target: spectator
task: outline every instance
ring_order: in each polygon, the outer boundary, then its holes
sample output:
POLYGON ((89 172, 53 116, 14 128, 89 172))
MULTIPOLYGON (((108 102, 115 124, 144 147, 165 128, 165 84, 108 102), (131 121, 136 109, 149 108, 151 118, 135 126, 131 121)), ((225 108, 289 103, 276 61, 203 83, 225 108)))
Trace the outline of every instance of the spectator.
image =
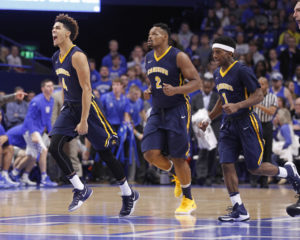
POLYGON ((100 97, 101 102, 108 121, 111 125, 113 129, 117 132, 119 128, 123 121, 124 117, 125 110, 126 104, 126 98, 123 93, 124 87, 124 86, 120 78, 117 78, 112 81, 112 92, 109 92, 105 94, 100 97))
POLYGON ((299 142, 298 137, 296 140, 294 133, 291 118, 290 112, 286 109, 282 108, 284 109, 279 109, 274 120, 274 124, 278 127, 277 131, 277 135, 275 136, 275 140, 273 143, 273 150, 274 154, 278 155, 280 159, 281 159, 286 162, 292 162, 293 160, 293 155, 297 155, 298 153, 299 142))
POLYGON ((235 54, 243 55, 248 53, 249 51, 249 44, 247 43, 245 43, 244 34, 242 33, 238 33, 236 37, 237 44, 236 45, 235 54))
POLYGON ((295 91, 296 95, 300 96, 300 65, 298 65, 295 70, 295 74, 293 78, 294 85, 295 87, 295 91))
POLYGON ((269 77, 267 71, 267 66, 265 61, 263 60, 261 60, 257 62, 254 67, 254 72, 257 78, 264 77, 270 78, 269 77))
POLYGON ((196 50, 196 54, 200 57, 201 64, 205 69, 208 63, 209 59, 209 58, 211 54, 211 49, 208 35, 204 33, 204 34, 201 35, 200 42, 201 43, 199 48, 196 50))
POLYGON ((143 72, 145 72, 145 62, 144 53, 142 47, 138 45, 137 44, 134 48, 134 49, 131 54, 131 61, 127 63, 127 68, 134 67, 136 65, 138 65, 142 67, 143 72))
POLYGON ((245 29, 246 42, 247 41, 248 41, 252 39, 258 30, 257 30, 255 18, 251 18, 247 23, 245 29))
POLYGON ((276 50, 273 48, 274 49, 270 49, 268 55, 268 60, 270 68, 269 70, 272 72, 274 71, 278 71, 279 73, 280 69, 280 61, 278 59, 276 50))
MULTIPOLYGON (((22 63, 21 59, 19 55, 19 48, 16 46, 12 46, 11 49, 11 54, 7 56, 7 63, 11 65, 20 66, 22 65, 22 63)), ((17 72, 21 72, 23 71, 22 69, 17 67, 15 67, 11 68, 17 72)))
POLYGON ((191 38, 193 35, 194 34, 190 31, 190 27, 188 23, 187 22, 183 22, 180 27, 180 29, 178 35, 178 43, 185 49, 187 48, 190 42, 191 38))
POLYGON ((143 84, 140 79, 137 78, 137 73, 135 68, 133 67, 131 68, 129 68, 127 72, 128 80, 128 81, 125 91, 127 93, 132 85, 135 85, 139 87, 141 91, 144 91, 145 90, 143 86, 143 84))
MULTIPOLYGON (((24 120, 27 113, 28 105, 26 101, 24 101, 24 95, 16 95, 16 101, 14 102, 7 103, 6 107, 5 122, 6 128, 8 129, 14 126, 21 124, 24 120)), ((17 87, 16 86, 15 91, 16 94, 24 91, 23 88, 19 87, 17 87)))
POLYGON ((181 50, 182 51, 186 50, 185 49, 181 44, 179 40, 178 34, 176 33, 171 33, 170 39, 171 43, 172 46, 181 50))
POLYGON ((293 127, 294 132, 299 138, 300 136, 300 97, 298 97, 295 101, 295 111, 292 117, 293 127))
POLYGON ((296 41, 294 37, 289 37, 288 40, 288 48, 286 49, 280 54, 279 59, 281 64, 280 65, 280 71, 286 80, 292 80, 292 78, 296 68, 296 66, 300 64, 300 51, 297 47, 296 45, 296 41))
POLYGON ((96 64, 95 59, 89 59, 90 75, 91 83, 93 86, 93 83, 100 81, 100 75, 96 70, 96 64))
POLYGON ((28 94, 29 95, 25 96, 25 100, 28 104, 36 95, 36 93, 34 91, 30 90, 29 92, 28 90, 28 94))
POLYGON ((220 24, 220 22, 218 18, 215 14, 215 13, 214 9, 208 9, 208 13, 207 17, 204 18, 201 25, 201 30, 205 32, 206 34, 211 35, 212 35, 214 31, 215 31, 219 28, 220 24))
POLYGON ((196 34, 194 34, 191 38, 189 45, 186 49, 185 51, 189 56, 190 58, 196 54, 196 50, 199 48, 200 44, 199 36, 196 34))
POLYGON ((218 0, 216 1, 215 2, 214 10, 216 15, 216 16, 219 20, 220 22, 223 17, 224 13, 224 8, 222 6, 222 2, 218 0))
POLYGON ((137 86, 133 85, 132 85, 129 90, 127 102, 125 109, 125 113, 124 118, 126 122, 131 122, 133 126, 134 130, 136 143, 140 166, 136 170, 138 171, 133 171, 135 176, 130 176, 135 179, 135 181, 139 183, 143 183, 145 179, 147 167, 147 164, 145 160, 141 151, 141 139, 140 137, 143 133, 143 122, 146 122, 146 114, 144 110, 144 104, 142 99, 141 98, 141 91, 137 86))
MULTIPOLYGON (((9 49, 7 47, 3 46, 0 49, 0 64, 8 64, 7 59, 8 54, 9 56, 9 49)), ((8 67, 4 66, 0 66, 0 70, 8 70, 8 67)))
MULTIPOLYGON (((197 179, 198 183, 203 184, 210 186, 215 179, 216 170, 217 164, 216 154, 217 152, 217 148, 210 150, 204 149, 200 149, 199 153, 199 157, 196 166, 196 171, 197 179)), ((209 79, 204 78, 203 87, 203 92, 199 93, 193 97, 191 104, 191 110, 193 115, 200 109, 206 108, 210 112, 215 105, 218 99, 218 94, 215 92, 213 90, 214 83, 212 79, 208 80, 209 79)), ((215 135, 218 140, 219 130, 221 123, 221 116, 212 121, 211 125, 213 129, 215 135)))
POLYGON ((249 51, 249 53, 251 53, 253 61, 254 64, 256 65, 258 61, 263 60, 265 59, 263 55, 258 51, 258 47, 256 42, 255 44, 255 41, 251 41, 249 45, 250 46, 249 51))
POLYGON ((297 46, 300 42, 300 33, 297 32, 297 26, 294 20, 288 22, 287 29, 283 32, 281 33, 279 38, 278 45, 283 44, 284 40, 284 37, 285 33, 288 33, 290 37, 294 37, 297 46))
POLYGON ((114 40, 111 40, 109 43, 109 47, 110 53, 103 57, 101 66, 108 66, 106 67, 111 68, 113 66, 112 57, 118 55, 120 56, 120 65, 121 67, 126 69, 127 66, 126 59, 123 55, 119 54, 118 51, 119 46, 118 41, 114 40))
POLYGON ((108 67, 104 66, 103 65, 100 69, 100 77, 99 81, 92 83, 92 89, 95 90, 95 89, 100 93, 98 94, 102 95, 110 91, 111 91, 112 82, 109 78, 109 71, 108 67))
MULTIPOLYGON (((284 102, 288 104, 287 107, 288 108, 291 110, 295 109, 294 108, 294 105, 290 91, 283 85, 283 78, 281 73, 277 72, 272 72, 274 73, 271 73, 270 79, 272 83, 272 87, 270 88, 270 92, 275 94, 278 98, 281 97, 284 101, 284 102)), ((280 104, 277 105, 280 107, 280 104)))
POLYGON ((286 88, 287 87, 291 94, 293 102, 295 103, 296 98, 299 97, 295 92, 295 86, 293 82, 294 81, 287 81, 285 84, 286 88))
POLYGON ((121 64, 121 57, 118 55, 114 55, 112 58, 112 67, 109 67, 109 78, 112 82, 115 78, 119 78, 121 75, 126 73, 126 68, 122 67, 121 64))

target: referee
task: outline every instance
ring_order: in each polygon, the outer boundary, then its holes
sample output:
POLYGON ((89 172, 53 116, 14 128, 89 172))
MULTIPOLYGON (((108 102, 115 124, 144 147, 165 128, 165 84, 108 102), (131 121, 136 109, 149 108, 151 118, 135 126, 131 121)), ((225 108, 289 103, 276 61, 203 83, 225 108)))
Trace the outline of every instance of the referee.
MULTIPOLYGON (((273 133, 273 125, 272 123, 273 117, 276 111, 278 106, 277 101, 277 96, 269 91, 269 87, 268 80, 264 77, 260 77, 258 80, 261 86, 262 92, 263 90, 264 97, 263 101, 256 105, 254 110, 255 112, 258 116, 261 122, 262 126, 263 133, 263 137, 265 141, 265 148, 263 156, 263 162, 271 162, 272 149, 273 133)), ((261 176, 260 181, 260 187, 263 188, 268 188, 268 177, 266 176, 261 176)), ((256 187, 256 179, 252 178, 251 179, 251 186, 256 187)))

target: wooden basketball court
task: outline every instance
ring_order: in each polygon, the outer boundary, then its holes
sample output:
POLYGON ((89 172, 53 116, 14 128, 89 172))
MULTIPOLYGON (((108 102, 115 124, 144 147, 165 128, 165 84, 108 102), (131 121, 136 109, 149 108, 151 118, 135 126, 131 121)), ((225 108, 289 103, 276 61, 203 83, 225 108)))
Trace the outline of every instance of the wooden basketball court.
POLYGON ((226 207, 231 205, 225 188, 219 186, 211 188, 199 188, 194 187, 192 191, 198 207, 195 213, 191 216, 175 216, 174 212, 181 200, 173 198, 173 186, 154 186, 149 187, 141 186, 134 187, 139 191, 141 196, 133 216, 126 218, 119 218, 118 214, 121 207, 121 198, 118 194, 119 190, 118 186, 100 185, 92 185, 94 192, 91 198, 83 204, 81 208, 72 213, 67 212, 67 208, 72 198, 72 189, 63 187, 52 189, 43 189, 27 188, 15 190, 1 190, 0 213, 0 239, 18 239, 22 240, 49 239, 76 239, 80 240, 97 239, 300 239, 300 217, 292 218, 287 215, 285 211, 286 206, 296 201, 293 190, 285 186, 266 189, 241 188, 240 192, 246 207, 251 217, 251 221, 240 223, 220 223, 216 218, 220 215, 226 213, 226 207))

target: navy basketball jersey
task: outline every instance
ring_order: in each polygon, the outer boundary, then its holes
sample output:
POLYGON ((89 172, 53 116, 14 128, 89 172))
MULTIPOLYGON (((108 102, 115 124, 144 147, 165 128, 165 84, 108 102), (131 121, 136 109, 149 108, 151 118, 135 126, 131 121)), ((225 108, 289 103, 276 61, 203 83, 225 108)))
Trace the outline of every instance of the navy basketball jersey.
POLYGON ((177 94, 173 96, 168 96, 163 93, 163 83, 169 84, 173 86, 180 86, 184 84, 184 80, 179 68, 177 67, 176 58, 180 50, 171 46, 158 58, 153 50, 146 55, 146 63, 145 67, 146 69, 147 75, 150 81, 152 89, 152 101, 153 107, 164 108, 168 108, 180 105, 188 100, 188 97, 182 94, 177 94))
MULTIPOLYGON (((254 73, 251 69, 237 61, 236 61, 230 65, 227 70, 223 72, 220 67, 215 71, 214 76, 216 87, 221 97, 223 104, 240 102, 245 100, 249 97, 250 93, 254 93, 257 88, 261 88, 254 73)), ((244 114, 252 110, 252 108, 244 108, 239 110, 235 113, 229 115, 232 117, 236 117, 244 114)), ((224 116, 227 117, 227 116, 224 112, 224 116)))
POLYGON ((78 51, 83 52, 80 48, 75 45, 73 45, 63 57, 60 57, 60 50, 56 51, 53 56, 52 59, 54 70, 59 80, 62 84, 64 91, 64 100, 67 102, 81 102, 82 98, 82 89, 80 85, 76 70, 73 68, 72 63, 72 55, 76 52, 78 51))

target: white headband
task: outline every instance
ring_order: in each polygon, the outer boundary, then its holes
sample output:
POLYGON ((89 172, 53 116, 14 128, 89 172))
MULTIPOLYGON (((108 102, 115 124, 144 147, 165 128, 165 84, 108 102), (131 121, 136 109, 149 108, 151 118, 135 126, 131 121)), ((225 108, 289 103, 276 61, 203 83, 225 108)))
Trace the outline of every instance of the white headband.
POLYGON ((235 49, 232 47, 222 44, 218 43, 214 43, 212 46, 212 48, 219 48, 233 53, 235 49))

